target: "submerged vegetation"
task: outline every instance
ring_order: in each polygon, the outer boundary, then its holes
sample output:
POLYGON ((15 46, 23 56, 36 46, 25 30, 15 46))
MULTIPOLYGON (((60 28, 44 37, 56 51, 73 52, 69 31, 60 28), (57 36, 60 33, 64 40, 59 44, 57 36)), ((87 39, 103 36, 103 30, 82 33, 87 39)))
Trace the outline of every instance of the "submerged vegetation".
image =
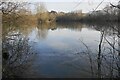
POLYGON ((10 78, 10 77, 12 78, 17 77, 19 78, 24 71, 25 69, 26 71, 31 64, 30 61, 32 61, 33 55, 33 51, 32 51, 28 41, 29 41, 28 39, 23 36, 19 33, 10 34, 10 32, 7 36, 6 34, 6 37, 3 37, 2 48, 2 62, 3 60, 2 67, 2 74, 3 78, 10 78))
POLYGON ((81 41, 84 46, 85 46, 86 50, 84 52, 88 57, 89 62, 91 70, 90 72, 92 77, 98 76, 96 77, 101 78, 120 78, 120 35, 119 37, 120 33, 120 24, 116 23, 118 24, 111 23, 105 24, 93 24, 95 25, 87 23, 88 26, 92 26, 92 28, 97 29, 95 30, 100 31, 100 39, 98 45, 98 49, 96 51, 97 55, 96 53, 93 58, 94 50, 93 52, 91 48, 87 46, 87 44, 82 41, 81 41), (109 46, 106 46, 107 45, 109 46))

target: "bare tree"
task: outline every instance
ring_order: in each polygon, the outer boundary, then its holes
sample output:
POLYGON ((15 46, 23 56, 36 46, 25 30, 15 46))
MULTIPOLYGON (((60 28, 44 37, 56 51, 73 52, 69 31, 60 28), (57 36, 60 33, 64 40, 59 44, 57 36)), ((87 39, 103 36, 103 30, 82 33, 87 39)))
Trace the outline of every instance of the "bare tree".
POLYGON ((10 37, 5 37, 3 38, 2 49, 2 58, 3 56, 2 61, 2 68, 3 66, 2 70, 2 74, 3 78, 10 78, 19 77, 22 73, 23 72, 26 70, 29 65, 30 67, 30 61, 33 59, 29 57, 32 57, 33 51, 31 51, 31 48, 29 44, 28 43, 28 39, 24 37, 20 33, 16 34, 18 33, 15 34, 11 34, 7 35, 10 37))
POLYGON ((44 3, 42 2, 38 3, 36 5, 36 12, 39 13, 43 13, 47 11, 47 10, 44 3))
POLYGON ((113 5, 111 2, 110 5, 119 9, 120 9, 120 2, 119 0, 118 5, 113 5))
POLYGON ((19 3, 9 2, 1 2, 0 5, 0 10, 1 10, 3 14, 9 14, 15 12, 15 11, 18 7, 20 4, 19 3))

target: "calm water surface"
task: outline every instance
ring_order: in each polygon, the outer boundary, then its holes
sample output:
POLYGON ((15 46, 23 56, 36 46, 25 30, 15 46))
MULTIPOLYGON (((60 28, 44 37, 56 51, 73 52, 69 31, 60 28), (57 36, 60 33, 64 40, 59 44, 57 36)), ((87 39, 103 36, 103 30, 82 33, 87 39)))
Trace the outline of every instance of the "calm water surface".
MULTIPOLYGON (((94 60, 98 59, 95 56, 99 53, 97 53, 101 35, 100 31, 93 28, 92 26, 90 27, 84 24, 77 24, 73 25, 72 24, 68 25, 58 25, 50 26, 52 25, 46 26, 44 25, 34 26, 27 28, 21 28, 17 30, 15 30, 20 32, 29 39, 29 43, 36 54, 35 58, 32 62, 32 66, 30 66, 26 72, 21 76, 26 77, 57 77, 61 78, 68 77, 96 77, 96 75, 91 74, 91 72, 92 68, 94 68, 95 72, 94 70, 95 73, 97 69, 95 66, 91 68, 90 57, 87 53, 88 50, 84 44, 85 44, 90 48, 88 49, 92 50, 90 54, 93 59, 94 60)), ((14 31, 10 33, 14 33, 15 31, 14 31)))
MULTIPOLYGON (((34 64, 33 68, 36 69, 37 74, 40 74, 47 77, 77 77, 86 76, 86 75, 83 74, 87 74, 83 71, 85 66, 86 67, 90 64, 86 63, 87 58, 81 58, 80 56, 82 56, 84 57, 84 54, 81 54, 82 51, 86 48, 85 47, 81 42, 80 40, 84 41, 87 45, 94 49, 97 49, 97 41, 99 41, 100 34, 99 31, 96 31, 91 29, 85 28, 80 29, 82 30, 75 29, 77 30, 74 30, 66 28, 61 28, 63 29, 58 28, 55 30, 49 30, 45 32, 42 33, 42 31, 38 36, 38 28, 34 28, 30 34, 29 35, 30 41, 34 42, 31 44, 38 55, 34 63, 34 64), (79 53, 80 53, 79 55, 76 54, 79 53)), ((87 76, 90 76, 89 73, 87 76)))

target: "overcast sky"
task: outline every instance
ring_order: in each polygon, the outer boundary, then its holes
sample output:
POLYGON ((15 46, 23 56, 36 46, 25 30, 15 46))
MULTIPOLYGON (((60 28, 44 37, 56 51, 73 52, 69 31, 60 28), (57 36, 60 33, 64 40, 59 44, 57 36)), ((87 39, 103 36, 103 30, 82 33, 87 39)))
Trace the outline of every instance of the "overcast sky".
MULTIPOLYGON (((111 2, 111 3, 115 4, 120 0, 103 0, 105 1, 101 0, 20 0, 18 1, 22 1, 37 2, 44 2, 45 5, 48 11, 54 10, 58 12, 62 11, 65 12, 70 12, 76 10, 82 10, 83 12, 87 12, 91 11, 97 7, 100 3, 101 2, 103 1, 103 3, 99 6, 97 10, 99 10, 103 8, 108 4, 111 2)), ((14 0, 17 1, 19 0, 14 0)))
MULTIPOLYGON (((63 11, 64 12, 69 12, 77 10, 82 10, 83 12, 87 12, 91 11, 96 8, 99 3, 98 2, 94 3, 82 2, 81 3, 77 2, 48 2, 44 3, 49 11, 54 10, 59 12, 63 11)), ((104 2, 105 3, 101 4, 101 6, 97 9, 101 9, 104 8, 106 4, 109 4, 104 2)))
POLYGON ((93 10, 94 9, 98 6, 98 3, 99 5, 101 1, 103 1, 103 3, 99 6, 98 10, 104 8, 107 4, 111 3, 110 2, 115 4, 116 3, 120 0, 103 0, 105 1, 102 0, 30 0, 28 1, 39 2, 45 2, 45 4, 47 8, 49 11, 54 10, 60 12, 61 11, 66 12, 70 12, 76 10, 80 10, 80 9, 84 12, 88 12, 93 10))
MULTIPOLYGON (((76 2, 80 1, 85 2, 101 2, 102 0, 28 0, 26 1, 38 2, 42 2, 40 1, 47 2, 76 2)), ((106 2, 116 2, 117 1, 118 2, 120 0, 104 0, 106 2)))

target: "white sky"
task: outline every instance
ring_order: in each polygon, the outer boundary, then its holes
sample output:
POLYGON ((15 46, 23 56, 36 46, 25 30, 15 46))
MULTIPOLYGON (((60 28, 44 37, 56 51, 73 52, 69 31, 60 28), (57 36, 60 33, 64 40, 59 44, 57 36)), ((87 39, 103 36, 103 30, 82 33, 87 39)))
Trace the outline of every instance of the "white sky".
MULTIPOLYGON (((81 8, 83 12, 87 12, 91 11, 96 8, 98 4, 100 4, 101 1, 104 1, 102 0, 9 0, 12 1, 21 1, 36 2, 44 2, 45 5, 48 11, 54 10, 58 12, 62 11, 65 12, 70 12, 76 10, 81 10, 81 8), (80 4, 79 5, 79 6, 76 5, 80 4)), ((106 5, 107 4, 111 3, 110 2, 115 4, 116 3, 119 1, 120 1, 120 0, 104 0, 105 1, 101 4, 97 10, 104 8, 106 5)))
MULTIPOLYGON (((101 1, 103 1, 103 0, 28 0, 28 1, 33 2, 45 2, 46 8, 47 6, 48 11, 54 10, 58 12, 63 11, 64 12, 68 12, 76 10, 78 10, 82 9, 83 12, 87 12, 91 11, 96 8, 98 4, 100 4, 101 1), (76 5, 80 4, 79 5, 79 6, 76 5)), ((101 4, 98 9, 101 9, 105 7, 107 5, 105 4, 109 4, 109 2, 113 3, 116 3, 120 0, 104 0, 105 1, 101 4)))
MULTIPOLYGON (((97 1, 96 3, 81 2, 80 4, 78 2, 46 2, 46 3, 44 3, 46 5, 47 9, 50 11, 52 10, 55 10, 55 11, 61 12, 62 10, 63 12, 70 12, 75 10, 82 10, 83 12, 88 12, 91 11, 96 8, 97 5, 99 4, 97 1), (78 4, 79 4, 79 5, 78 4), (78 6, 77 6, 78 5, 78 6)), ((98 9, 101 9, 105 7, 105 5, 107 5, 108 3, 103 3, 103 4, 101 4, 101 6, 98 9)))
MULTIPOLYGON (((85 2, 101 2, 102 0, 28 0, 26 1, 38 2, 42 2, 40 1, 45 2, 76 2, 80 1, 85 2)), ((118 2, 120 0, 104 0, 106 2, 116 2, 117 1, 118 2)))

